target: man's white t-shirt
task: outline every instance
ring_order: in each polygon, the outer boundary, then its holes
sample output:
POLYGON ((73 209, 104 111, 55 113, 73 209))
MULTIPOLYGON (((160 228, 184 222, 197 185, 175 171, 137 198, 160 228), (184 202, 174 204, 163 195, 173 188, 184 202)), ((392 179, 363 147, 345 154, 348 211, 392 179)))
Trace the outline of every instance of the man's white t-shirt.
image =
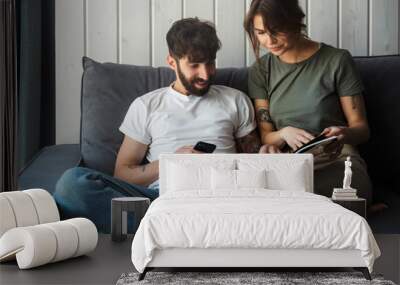
POLYGON ((176 91, 170 86, 153 91, 135 99, 131 105, 119 130, 127 136, 134 140, 149 146, 146 159, 151 162, 159 159, 160 153, 173 153, 182 146, 195 145, 199 140, 216 145, 215 153, 236 153, 235 139, 243 137, 247 135, 256 128, 254 110, 250 99, 241 91, 221 85, 212 85, 204 96, 184 95, 176 91))

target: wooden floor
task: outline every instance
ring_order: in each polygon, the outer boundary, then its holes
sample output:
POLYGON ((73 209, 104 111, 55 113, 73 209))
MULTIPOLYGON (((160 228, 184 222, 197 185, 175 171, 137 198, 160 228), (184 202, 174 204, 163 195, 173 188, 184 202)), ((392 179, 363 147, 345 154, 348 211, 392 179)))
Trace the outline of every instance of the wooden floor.
MULTIPOLYGON (((109 235, 100 235, 98 245, 95 251, 88 255, 28 270, 19 270, 17 266, 16 262, 9 262, 0 265, 0 285, 17 284, 115 284, 121 274, 125 272, 133 272, 134 268, 131 262, 130 256, 131 238, 124 242, 118 243, 112 242, 109 235)), ((400 284, 400 235, 388 235, 378 234, 376 238, 383 255, 375 262, 374 272, 383 274, 385 278, 400 284)))

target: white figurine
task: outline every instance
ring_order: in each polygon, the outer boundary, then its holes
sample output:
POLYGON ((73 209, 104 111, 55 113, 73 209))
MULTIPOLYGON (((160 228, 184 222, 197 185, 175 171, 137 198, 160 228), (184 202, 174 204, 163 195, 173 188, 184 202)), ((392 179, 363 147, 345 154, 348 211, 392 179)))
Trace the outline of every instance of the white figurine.
POLYGON ((344 163, 345 163, 344 179, 343 182, 343 189, 352 189, 351 185, 352 175, 352 171, 351 169, 352 163, 350 159, 350 157, 349 155, 344 163))

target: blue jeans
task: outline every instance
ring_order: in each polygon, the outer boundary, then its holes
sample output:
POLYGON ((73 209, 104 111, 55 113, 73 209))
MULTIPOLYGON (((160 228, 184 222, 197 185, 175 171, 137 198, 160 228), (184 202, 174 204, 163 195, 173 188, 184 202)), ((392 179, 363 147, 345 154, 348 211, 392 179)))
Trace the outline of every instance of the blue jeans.
MULTIPOLYGON (((137 185, 131 184, 116 178, 94 170, 82 167, 75 167, 66 171, 57 182, 55 191, 53 196, 59 209, 62 219, 67 219, 75 217, 84 217, 90 219, 96 226, 99 232, 109 233, 111 228, 111 202, 112 198, 121 197, 146 197, 152 200, 158 197, 159 193, 158 189, 152 189, 137 185)), ((128 229, 132 229, 134 225, 132 223, 133 219, 129 218, 128 229)))

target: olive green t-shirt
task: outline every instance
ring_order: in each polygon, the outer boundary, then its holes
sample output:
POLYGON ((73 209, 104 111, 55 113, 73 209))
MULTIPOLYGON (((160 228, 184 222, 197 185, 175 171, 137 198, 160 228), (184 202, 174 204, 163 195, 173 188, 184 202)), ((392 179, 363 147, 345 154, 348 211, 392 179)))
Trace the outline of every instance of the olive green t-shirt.
POLYGON ((287 126, 301 128, 315 135, 323 131, 328 126, 346 126, 347 122, 340 104, 339 96, 353 96, 362 94, 363 86, 353 60, 349 52, 345 50, 335 48, 322 43, 319 50, 306 60, 293 64, 289 64, 282 61, 276 56, 269 53, 260 58, 260 62, 255 62, 249 70, 249 96, 254 99, 267 99, 269 103, 269 109, 272 121, 277 130, 287 126))

